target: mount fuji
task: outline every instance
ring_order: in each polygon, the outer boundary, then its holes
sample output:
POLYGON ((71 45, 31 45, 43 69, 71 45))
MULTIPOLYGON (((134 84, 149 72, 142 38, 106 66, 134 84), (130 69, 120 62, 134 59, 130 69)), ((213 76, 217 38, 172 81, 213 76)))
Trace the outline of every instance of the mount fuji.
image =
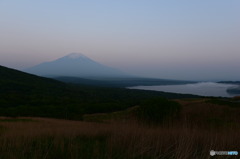
POLYGON ((69 77, 73 77, 104 78, 111 78, 122 77, 126 77, 131 76, 117 69, 106 66, 95 61, 91 59, 80 53, 71 53, 71 54, 50 62, 45 62, 27 69, 23 70, 25 72, 41 76, 52 77, 58 77, 62 76, 69 77))

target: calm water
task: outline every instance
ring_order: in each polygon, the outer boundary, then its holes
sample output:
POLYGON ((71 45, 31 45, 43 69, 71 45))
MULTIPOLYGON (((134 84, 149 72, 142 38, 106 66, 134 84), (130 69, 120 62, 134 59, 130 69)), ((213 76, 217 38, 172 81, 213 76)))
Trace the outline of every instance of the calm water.
POLYGON ((176 85, 171 85, 153 86, 142 86, 128 87, 131 89, 151 90, 159 91, 176 93, 187 94, 191 94, 205 96, 225 97, 231 97, 236 96, 238 95, 233 95, 226 92, 227 89, 237 87, 237 85, 227 84, 223 84, 211 82, 203 82, 199 83, 192 84, 176 85))

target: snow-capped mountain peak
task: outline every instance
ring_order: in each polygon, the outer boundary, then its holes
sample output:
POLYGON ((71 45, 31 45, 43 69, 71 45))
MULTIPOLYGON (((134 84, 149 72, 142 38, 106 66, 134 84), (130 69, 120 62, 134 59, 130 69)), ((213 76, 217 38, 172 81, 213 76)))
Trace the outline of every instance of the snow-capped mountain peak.
POLYGON ((70 54, 55 60, 54 61, 46 62, 40 64, 24 70, 25 72, 34 74, 42 76, 49 76, 53 77, 54 76, 58 77, 61 76, 82 77, 124 77, 128 75, 124 73, 117 69, 109 67, 99 63, 98 62, 91 59, 81 53, 72 53, 70 54))
POLYGON ((67 57, 71 59, 84 58, 88 58, 86 56, 81 53, 72 53, 66 56, 67 57))

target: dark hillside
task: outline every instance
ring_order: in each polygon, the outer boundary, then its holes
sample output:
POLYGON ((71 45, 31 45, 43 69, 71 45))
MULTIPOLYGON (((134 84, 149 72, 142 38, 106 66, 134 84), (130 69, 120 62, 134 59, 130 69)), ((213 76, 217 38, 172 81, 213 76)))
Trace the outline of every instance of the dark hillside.
POLYGON ((63 83, 58 81, 47 78, 37 76, 26 73, 12 69, 1 66, 0 67, 0 91, 3 92, 3 90, 6 94, 6 91, 16 91, 16 92, 25 90, 26 92, 29 91, 29 93, 34 91, 41 90, 49 90, 53 88, 56 89, 61 89, 65 87, 67 85, 63 83))
POLYGON ((183 84, 195 83, 197 82, 192 81, 170 80, 166 79, 142 78, 138 77, 118 78, 91 78, 91 79, 76 77, 54 77, 54 79, 64 82, 69 83, 80 84, 96 86, 111 87, 118 87, 122 88, 135 86, 139 86, 139 85, 143 86, 162 85, 179 85, 183 84))
POLYGON ((0 66, 0 116, 35 116, 48 117, 72 119, 81 119, 82 114, 87 114, 103 112, 111 112, 128 108, 137 105, 142 101, 150 98, 162 96, 168 98, 183 98, 198 97, 191 95, 184 95, 151 91, 133 90, 121 88, 110 88, 81 85, 75 85, 65 84, 61 82, 46 78, 44 78, 22 72, 4 67, 0 66))

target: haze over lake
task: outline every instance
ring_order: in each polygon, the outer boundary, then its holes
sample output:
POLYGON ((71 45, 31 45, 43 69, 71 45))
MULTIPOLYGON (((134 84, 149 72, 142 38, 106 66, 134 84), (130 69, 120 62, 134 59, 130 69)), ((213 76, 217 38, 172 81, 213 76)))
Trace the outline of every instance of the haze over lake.
POLYGON ((227 89, 236 87, 239 85, 228 84, 224 84, 212 82, 198 82, 200 83, 190 84, 177 85, 173 85, 149 86, 142 86, 130 87, 128 88, 132 89, 151 90, 167 92, 176 93, 187 94, 191 94, 203 96, 225 97, 229 97, 238 96, 235 94, 231 94, 227 93, 227 89))

